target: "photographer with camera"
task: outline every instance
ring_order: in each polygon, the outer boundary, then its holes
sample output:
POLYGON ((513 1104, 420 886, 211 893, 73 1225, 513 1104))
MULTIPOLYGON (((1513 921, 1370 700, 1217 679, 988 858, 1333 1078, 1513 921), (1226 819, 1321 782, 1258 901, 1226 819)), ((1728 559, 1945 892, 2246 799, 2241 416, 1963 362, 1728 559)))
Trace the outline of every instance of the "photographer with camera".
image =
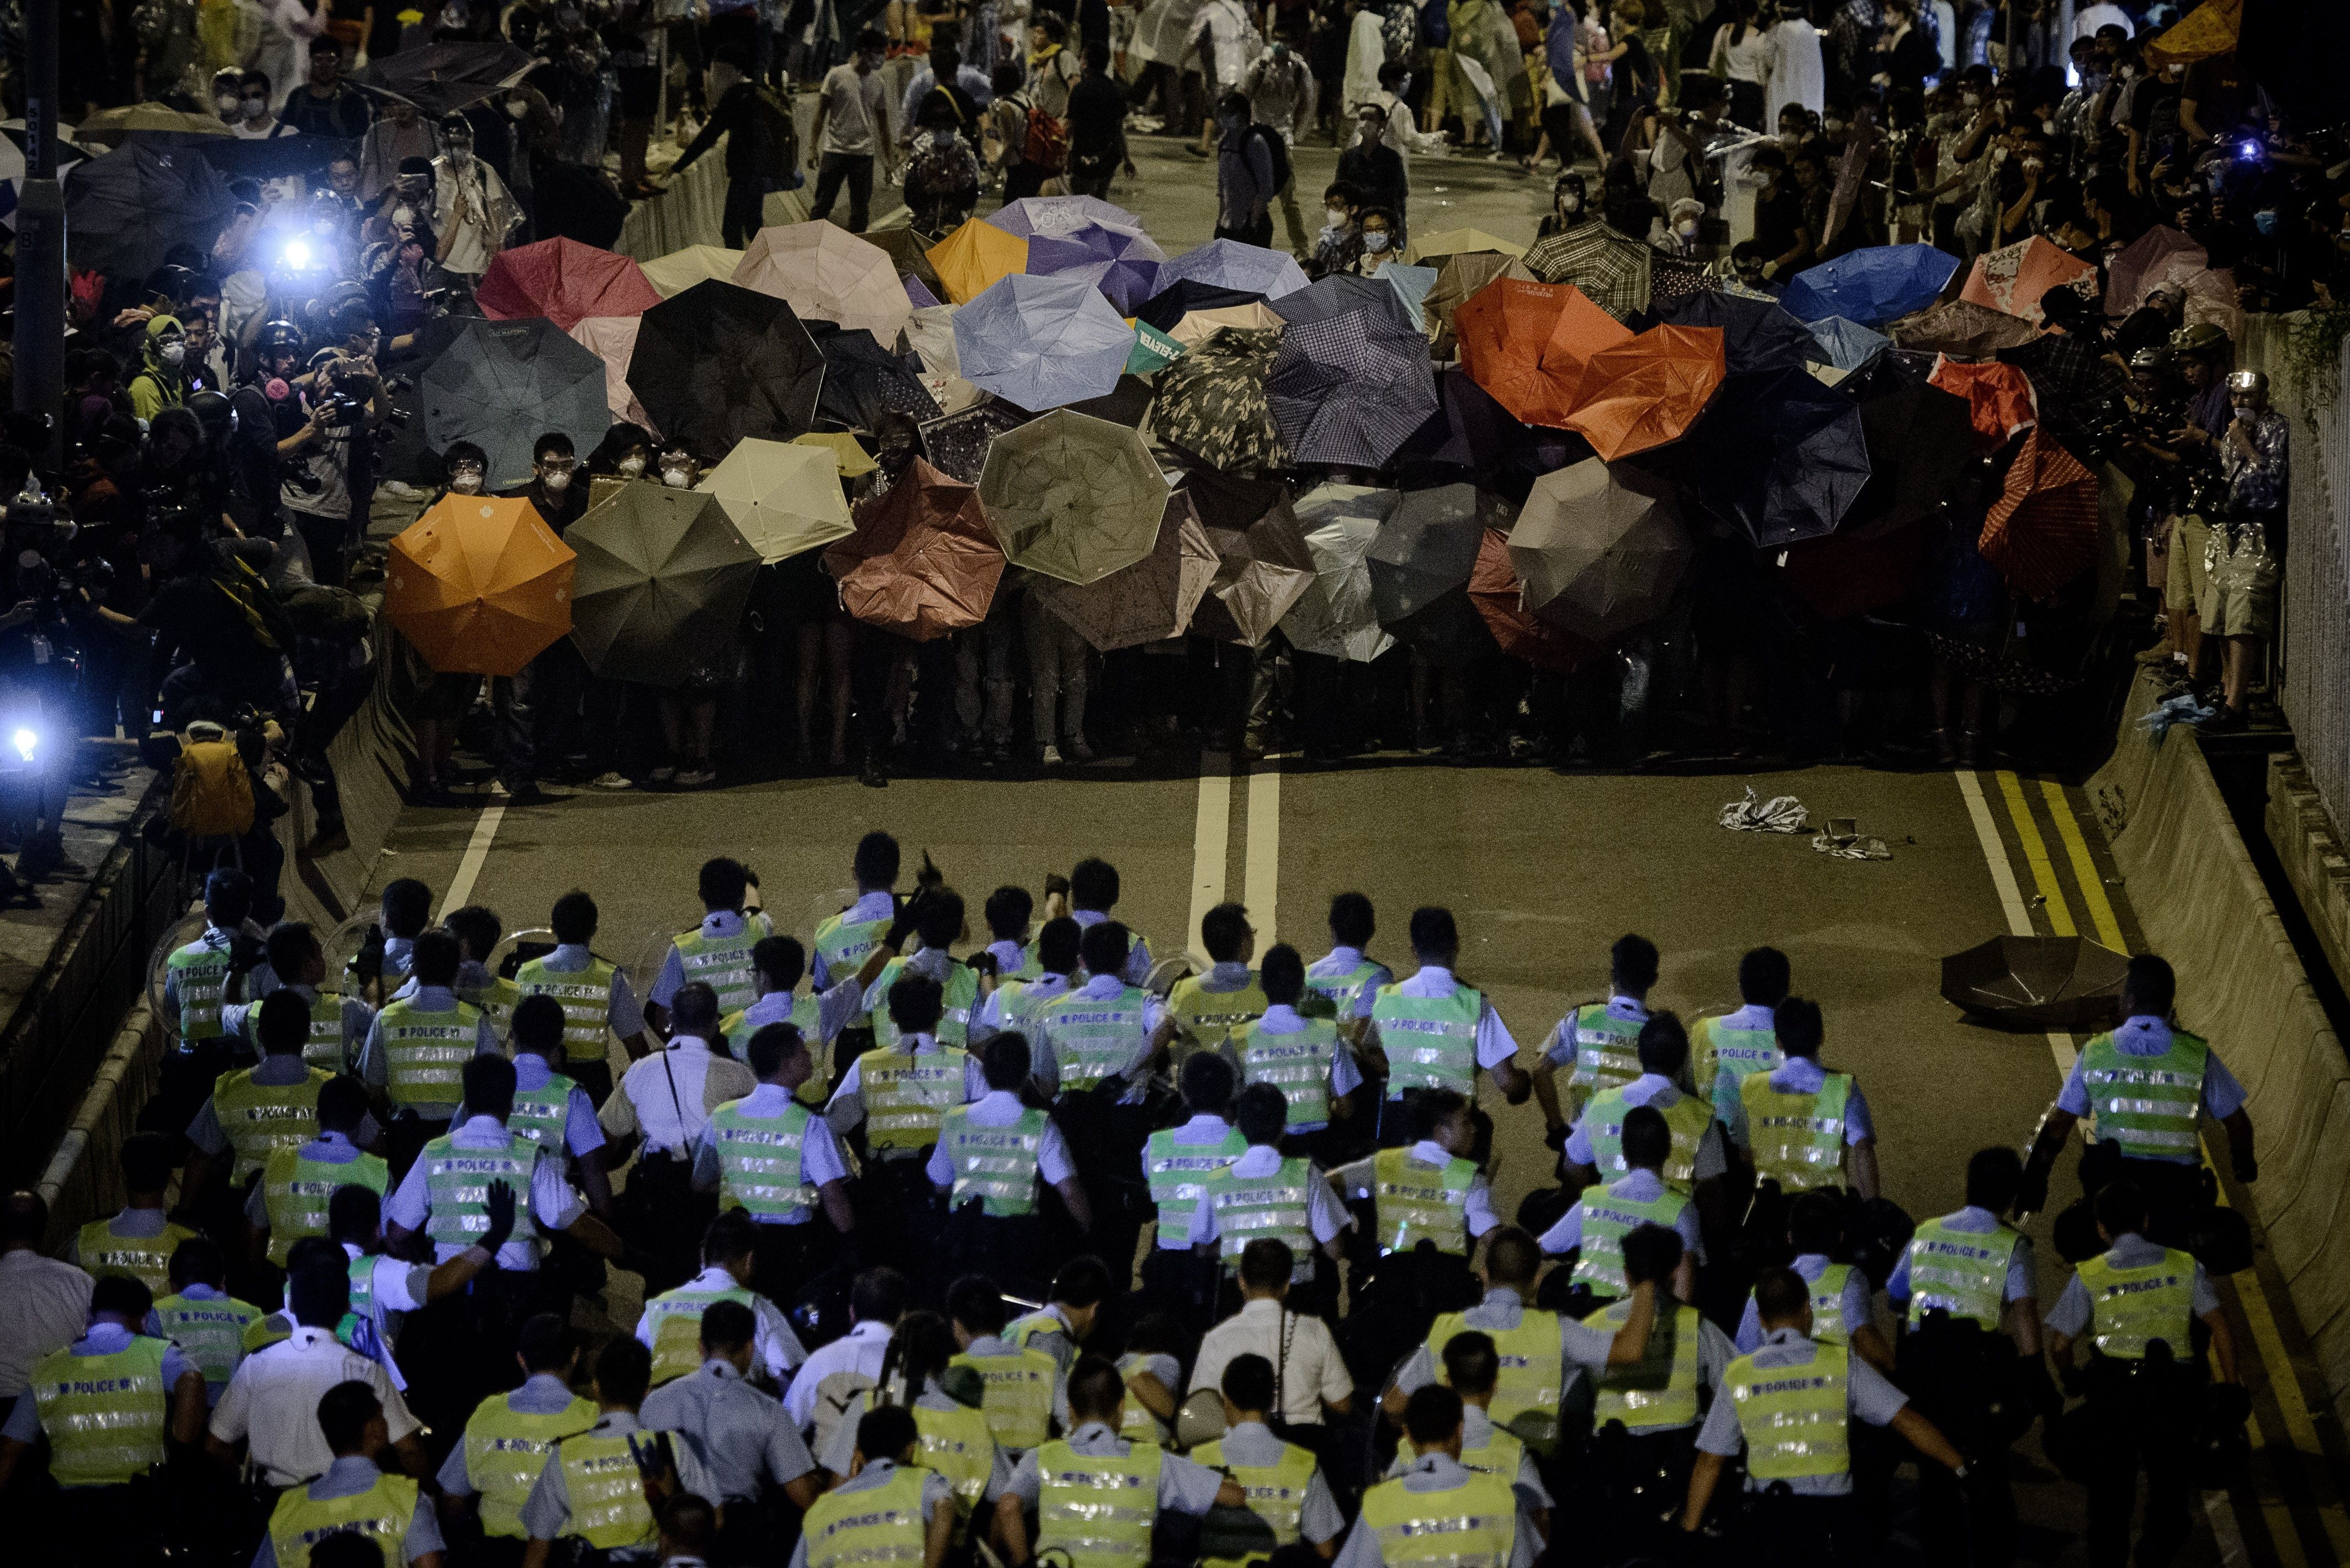
POLYGON ((372 432, 390 414, 390 402, 372 353, 379 337, 372 317, 362 303, 338 308, 330 327, 340 346, 322 348, 311 358, 307 388, 296 387, 306 419, 279 446, 279 458, 286 465, 281 501, 307 547, 316 583, 342 587, 349 552, 364 522, 366 500, 373 486, 372 432))

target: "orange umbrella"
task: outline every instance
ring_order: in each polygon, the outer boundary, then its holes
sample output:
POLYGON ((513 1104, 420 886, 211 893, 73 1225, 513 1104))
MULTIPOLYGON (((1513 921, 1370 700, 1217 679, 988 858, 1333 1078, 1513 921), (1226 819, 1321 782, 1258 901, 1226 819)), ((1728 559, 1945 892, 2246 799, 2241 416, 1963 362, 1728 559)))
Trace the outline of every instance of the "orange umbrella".
POLYGON ((962 306, 1004 276, 1025 272, 1028 259, 1028 240, 975 218, 966 222, 926 253, 945 290, 948 304, 962 306))
POLYGON ((451 493, 391 541, 384 606, 393 624, 437 672, 515 676, 536 655, 571 630, 575 553, 553 532, 526 500, 451 493))
POLYGON ((2022 431, 2037 423, 2036 400, 2029 379, 2019 367, 2002 362, 1963 363, 1939 356, 1928 383, 1968 400, 1970 421, 1984 452, 1995 451, 2022 431))
POLYGON ((1577 404, 1564 427, 1585 436, 1598 455, 1610 462, 1678 440, 1700 416, 1727 375, 1723 329, 1661 325, 1590 356, 1583 369, 1577 404))
POLYGON ((2002 495, 1987 514, 1978 545, 1981 556, 2024 597, 2045 600, 2094 563, 2099 544, 2099 493, 2097 478, 2076 457, 2033 429, 2008 471, 2002 495))
POLYGON ((1977 258, 1958 297, 2036 324, 2044 324, 2039 300, 2047 290, 2066 286, 2092 300, 2097 294, 2096 267, 2074 256, 2036 234, 2023 242, 1986 252, 1977 258))
POLYGON ((1527 282, 1505 276, 1496 278, 1459 307, 1453 322, 1462 364, 1473 379, 1522 422, 1555 427, 1565 426, 1572 411, 1586 364, 1594 353, 1630 339, 1631 334, 1572 286, 1527 282))

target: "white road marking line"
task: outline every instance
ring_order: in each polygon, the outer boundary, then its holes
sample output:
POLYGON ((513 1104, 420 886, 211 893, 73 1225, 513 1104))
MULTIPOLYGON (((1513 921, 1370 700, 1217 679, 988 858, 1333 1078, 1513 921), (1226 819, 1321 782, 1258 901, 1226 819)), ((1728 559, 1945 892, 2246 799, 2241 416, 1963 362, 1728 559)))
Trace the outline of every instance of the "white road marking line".
POLYGON ((463 907, 470 898, 506 810, 504 801, 494 801, 484 807, 475 824, 468 845, 458 868, 446 891, 436 920, 444 918, 451 909, 463 907))
MULTIPOLYGON (((2011 935, 2032 936, 2034 932, 2028 907, 2024 901, 1990 805, 1975 773, 1960 769, 1954 774, 1975 829, 1980 846, 2007 919, 2011 935)), ((2076 1053, 2070 1034, 2050 1031, 2046 1036, 2061 1076, 2069 1076, 2076 1053)))
POLYGON ((1196 808, 1194 854, 1189 922, 1178 950, 1187 950, 1195 946, 1202 919, 1210 909, 1224 900, 1225 874, 1229 843, 1229 819, 1232 794, 1229 756, 1219 752, 1202 753, 1196 808))
POLYGON ((1267 758, 1250 774, 1247 805, 1244 900, 1257 936, 1257 950, 1261 953, 1279 940, 1277 912, 1282 774, 1267 758))

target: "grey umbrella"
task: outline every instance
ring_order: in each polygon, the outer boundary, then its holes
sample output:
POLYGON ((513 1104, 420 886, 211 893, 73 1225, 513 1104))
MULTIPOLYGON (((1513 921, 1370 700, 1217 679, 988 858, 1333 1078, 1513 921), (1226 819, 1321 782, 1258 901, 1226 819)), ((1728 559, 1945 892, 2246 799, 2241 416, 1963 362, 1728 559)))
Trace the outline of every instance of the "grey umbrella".
POLYGON ((75 165, 65 182, 68 256, 75 266, 126 278, 141 279, 163 263, 165 253, 175 244, 188 241, 207 251, 234 206, 221 173, 193 147, 131 145, 75 165))
POLYGON ((680 686, 712 666, 733 636, 761 559, 712 494, 636 481, 626 484, 566 530, 565 542, 576 551, 572 635, 589 669, 599 676, 665 687, 680 686))
POLYGON ((1467 595, 1485 528, 1509 529, 1509 508, 1504 502, 1467 483, 1459 483, 1407 493, 1381 525, 1368 553, 1372 601, 1380 626, 1440 664, 1453 669, 1467 664, 1494 645, 1467 595))
POLYGON ((1509 556, 1521 581, 1523 606, 1590 641, 1603 642, 1654 618, 1665 610, 1694 550, 1671 503, 1668 485, 1626 466, 1612 467, 1594 457, 1537 479, 1509 537, 1509 556))
POLYGON ((1369 663, 1393 646, 1393 637, 1380 626, 1373 606, 1368 555, 1382 524, 1403 500, 1398 491, 1331 483, 1315 487, 1295 501, 1295 513, 1315 566, 1315 579, 1282 620, 1281 628, 1294 648, 1302 652, 1369 663))
POLYGON ((494 489, 527 483, 533 472, 533 447, 540 433, 561 431, 584 451, 593 447, 611 423, 603 359, 542 317, 503 321, 475 320, 467 323, 418 380, 427 445, 439 452, 457 441, 470 441, 483 447, 489 460, 488 483, 494 489))

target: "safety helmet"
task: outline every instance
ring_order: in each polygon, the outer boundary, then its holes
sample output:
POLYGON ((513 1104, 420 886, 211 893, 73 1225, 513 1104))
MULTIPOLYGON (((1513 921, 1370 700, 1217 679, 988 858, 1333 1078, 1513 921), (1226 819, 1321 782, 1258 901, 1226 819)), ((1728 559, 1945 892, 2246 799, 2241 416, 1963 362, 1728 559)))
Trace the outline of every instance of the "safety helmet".
POLYGON ((2174 367, 2174 357, 2169 349, 2156 345, 2138 348, 2131 357, 2128 367, 2134 371, 2142 370, 2167 372, 2174 367))
POLYGON ((2257 393, 2264 395, 2269 391, 2269 379, 2264 371, 2246 369, 2231 372, 2225 380, 2229 393, 2257 393))
POLYGON ((2213 352, 2224 347, 2227 342, 2227 334, 2218 327, 2209 322, 2197 322, 2179 327, 2171 334, 2169 346, 2177 354, 2198 355, 2213 352))
POLYGON ((298 352, 305 346, 305 335, 300 327, 290 320, 279 319, 267 322, 257 336, 255 347, 261 354, 265 355, 280 349, 291 349, 298 352))
POLYGON ((216 390, 206 388, 192 394, 186 400, 185 407, 197 416, 210 436, 217 440, 231 432, 234 427, 234 411, 228 397, 216 390))

